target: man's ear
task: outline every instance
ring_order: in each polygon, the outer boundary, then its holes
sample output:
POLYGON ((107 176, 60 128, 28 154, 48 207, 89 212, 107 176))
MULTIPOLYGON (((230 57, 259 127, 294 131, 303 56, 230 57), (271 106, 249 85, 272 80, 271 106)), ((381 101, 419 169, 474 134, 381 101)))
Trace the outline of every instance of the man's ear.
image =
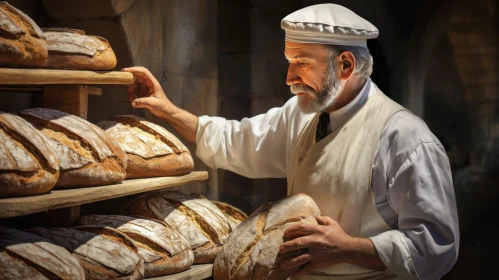
POLYGON ((341 73, 341 79, 348 80, 354 71, 356 63, 355 56, 350 52, 342 52, 338 57, 340 65, 341 73))

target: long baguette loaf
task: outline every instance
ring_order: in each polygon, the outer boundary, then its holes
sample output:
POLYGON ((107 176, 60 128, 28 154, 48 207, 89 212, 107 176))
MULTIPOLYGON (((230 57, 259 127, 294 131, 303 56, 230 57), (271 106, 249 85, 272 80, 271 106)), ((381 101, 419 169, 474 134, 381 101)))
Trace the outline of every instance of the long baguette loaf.
POLYGON ((222 212, 227 218, 231 227, 232 231, 233 230, 242 222, 249 216, 241 210, 234 206, 224 202, 218 201, 212 201, 222 212))
POLYGON ((48 58, 48 51, 43 32, 33 20, 21 11, 12 6, 3 0, 0 4, 0 65, 17 66, 42 66, 48 58))
POLYGON ((167 192, 159 194, 153 194, 142 196, 132 201, 123 209, 122 213, 130 215, 138 215, 163 221, 176 230, 189 242, 194 252, 194 264, 207 263, 211 263, 220 251, 222 246, 228 238, 230 229, 227 219, 217 207, 207 199, 199 195, 188 195, 178 192, 167 192))
POLYGON ((126 155, 114 139, 101 129, 95 125, 79 117, 55 110, 42 108, 34 108, 21 111, 20 115, 30 122, 45 135, 56 152, 59 158, 61 174, 55 188, 63 188, 93 186, 117 183, 123 181, 125 177, 126 155))
POLYGON ((16 115, 0 112, 0 197, 18 196, 22 196, 42 194, 50 191, 56 183, 59 177, 59 162, 58 157, 46 138, 35 128, 29 123, 20 117, 16 115))
POLYGON ((299 223, 306 223, 317 224, 314 216, 320 215, 320 211, 316 204, 309 196, 302 194, 296 194, 280 200, 275 203, 266 203, 256 210, 232 232, 231 236, 214 262, 214 276, 215 280, 234 279, 242 280, 257 279, 263 280, 270 279, 286 279, 297 270, 291 270, 285 271, 279 266, 275 264, 278 257, 283 259, 287 258, 296 253, 292 253, 282 256, 278 255, 279 247, 283 241, 283 234, 286 229, 299 223))
POLYGON ((134 116, 124 116, 115 116, 110 120, 101 122, 97 124, 117 140, 121 147, 127 154, 128 158, 127 169, 127 179, 149 177, 179 175, 186 174, 192 171, 193 167, 193 159, 187 147, 176 137, 163 127, 134 116))
POLYGON ((145 277, 149 277, 160 276, 180 272, 188 269, 192 264, 194 260, 194 255, 188 242, 176 231, 172 229, 167 225, 161 222, 133 217, 116 215, 87 215, 81 217, 77 224, 82 225, 95 225, 111 227, 125 234, 134 241, 138 249, 138 254, 144 259, 145 271, 145 277))
POLYGON ((66 280, 81 280, 85 279, 84 272, 77 259, 70 254, 66 249, 53 243, 53 242, 32 233, 26 231, 0 226, 0 279, 10 280, 25 279, 43 279, 66 280))
POLYGON ((125 235, 109 227, 89 226, 80 226, 73 228, 55 228, 51 229, 41 228, 33 228, 32 232, 51 240, 58 245, 63 247, 70 251, 78 260, 85 272, 85 279, 90 280, 103 280, 110 279, 131 280, 142 279, 144 275, 144 264, 143 260, 138 254, 138 250, 134 243, 125 235))
POLYGON ((102 37, 85 35, 85 31, 65 28, 43 28, 45 38, 46 38, 48 50, 48 58, 44 66, 46 68, 69 69, 92 70, 110 70, 114 69, 117 63, 116 57, 108 41, 102 37))

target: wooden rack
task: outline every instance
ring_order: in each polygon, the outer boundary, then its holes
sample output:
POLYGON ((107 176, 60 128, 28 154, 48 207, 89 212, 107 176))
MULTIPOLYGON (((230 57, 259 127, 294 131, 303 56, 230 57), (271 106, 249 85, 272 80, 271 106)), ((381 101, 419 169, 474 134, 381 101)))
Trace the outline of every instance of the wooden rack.
MULTIPOLYGON (((116 71, 92 71, 0 68, 0 92, 24 91, 41 92, 43 96, 44 107, 60 110, 86 119, 88 110, 88 95, 102 95, 101 89, 89 85, 102 85, 106 84, 121 85, 128 85, 134 82, 132 73, 116 71)), ((56 209, 62 209, 68 213, 64 216, 68 218, 70 223, 76 221, 80 215, 80 205, 93 202, 172 187, 208 179, 208 173, 204 171, 198 171, 183 176, 163 177, 128 180, 118 184, 85 188, 61 190, 54 190, 47 194, 35 196, 7 198, 0 199, 0 218, 9 218, 56 209)), ((203 265, 193 265, 189 270, 179 273, 162 277, 150 278, 156 280, 195 280, 209 278, 212 274, 212 263, 203 265)))

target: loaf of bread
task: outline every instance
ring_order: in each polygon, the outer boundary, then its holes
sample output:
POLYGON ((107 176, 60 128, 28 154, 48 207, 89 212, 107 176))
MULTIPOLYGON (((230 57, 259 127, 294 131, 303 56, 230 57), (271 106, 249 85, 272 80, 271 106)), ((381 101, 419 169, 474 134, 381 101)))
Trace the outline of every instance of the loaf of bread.
POLYGON ((34 228, 31 231, 52 241, 56 244, 65 248, 75 256, 84 270, 86 280, 97 280, 113 279, 128 280, 143 279, 144 273, 144 264, 143 260, 138 254, 138 250, 131 239, 118 231, 109 227, 89 226, 81 226, 72 228, 34 228))
POLYGON ((97 124, 117 140, 121 147, 127 154, 128 158, 127 169, 127 179, 136 178, 179 175, 186 174, 192 171, 193 167, 193 159, 187 147, 176 137, 163 127, 134 116, 116 116, 110 120, 101 122, 97 124))
POLYGON ((297 194, 285 198, 274 203, 266 203, 256 210, 232 232, 231 236, 214 262, 214 278, 218 280, 231 279, 237 279, 241 280, 258 279, 262 280, 269 279, 286 279, 298 269, 284 270, 278 265, 276 265, 276 259, 286 259, 297 253, 295 251, 285 255, 278 255, 279 247, 283 242, 283 234, 286 229, 299 223, 306 223, 317 224, 316 220, 314 216, 320 215, 320 211, 316 204, 309 196, 302 194, 297 194))
POLYGON ((189 269, 194 260, 194 256, 190 246, 186 239, 177 232, 161 221, 148 220, 134 217, 115 215, 87 215, 81 217, 78 222, 79 225, 95 225, 111 227, 126 235, 135 242, 138 249, 138 254, 144 259, 145 273, 145 277, 149 277, 160 276, 179 272, 189 269))
POLYGON ((227 203, 219 201, 212 201, 222 212, 227 218, 228 220, 232 230, 233 230, 242 222, 249 216, 241 210, 227 203))
POLYGON ((60 176, 55 188, 64 188, 92 186, 119 183, 125 179, 126 155, 115 140, 104 131, 95 125, 79 117, 55 110, 42 108, 35 108, 21 111, 20 115, 30 122, 46 136, 58 156, 60 164, 60 176))
POLYGON ((64 28, 43 28, 44 35, 46 39, 48 51, 48 58, 44 66, 46 68, 69 69, 92 70, 110 70, 114 69, 117 63, 116 57, 108 41, 102 37, 86 35, 84 31, 80 30, 64 28))
POLYGON ((31 18, 19 10, 7 3, 2 1, 0 4, 0 65, 13 66, 30 67, 41 66, 45 64, 48 56, 48 51, 43 32, 31 18))
POLYGON ((16 115, 0 112, 0 197, 22 196, 42 194, 48 192, 53 188, 57 181, 59 176, 59 164, 58 157, 46 138, 35 128, 29 123, 20 117, 16 115))
POLYGON ((74 257, 64 248, 55 244, 47 239, 29 232, 17 229, 0 226, 0 279, 10 280, 29 279, 85 280, 84 272, 77 259, 74 257))
POLYGON ((190 244, 194 253, 194 264, 207 263, 211 263, 220 251, 222 246, 229 237, 230 227, 226 218, 223 214, 212 202, 200 195, 193 194, 189 195, 178 192, 164 192, 166 193, 150 194, 142 196, 130 202, 123 210, 123 214, 132 215, 137 215, 155 219, 161 220, 180 233, 190 244))

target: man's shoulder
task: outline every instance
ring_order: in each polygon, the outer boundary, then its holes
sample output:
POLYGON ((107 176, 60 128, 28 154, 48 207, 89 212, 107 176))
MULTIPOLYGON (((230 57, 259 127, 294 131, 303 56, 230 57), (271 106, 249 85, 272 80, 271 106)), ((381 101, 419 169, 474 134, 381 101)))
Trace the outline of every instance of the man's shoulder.
POLYGON ((383 152, 388 160, 392 163, 391 166, 395 169, 391 171, 397 170, 400 165, 406 160, 419 148, 423 145, 431 146, 444 151, 443 147, 439 140, 422 119, 411 112, 406 110, 402 110, 392 115, 388 121, 383 131, 380 141, 379 152, 383 152))

